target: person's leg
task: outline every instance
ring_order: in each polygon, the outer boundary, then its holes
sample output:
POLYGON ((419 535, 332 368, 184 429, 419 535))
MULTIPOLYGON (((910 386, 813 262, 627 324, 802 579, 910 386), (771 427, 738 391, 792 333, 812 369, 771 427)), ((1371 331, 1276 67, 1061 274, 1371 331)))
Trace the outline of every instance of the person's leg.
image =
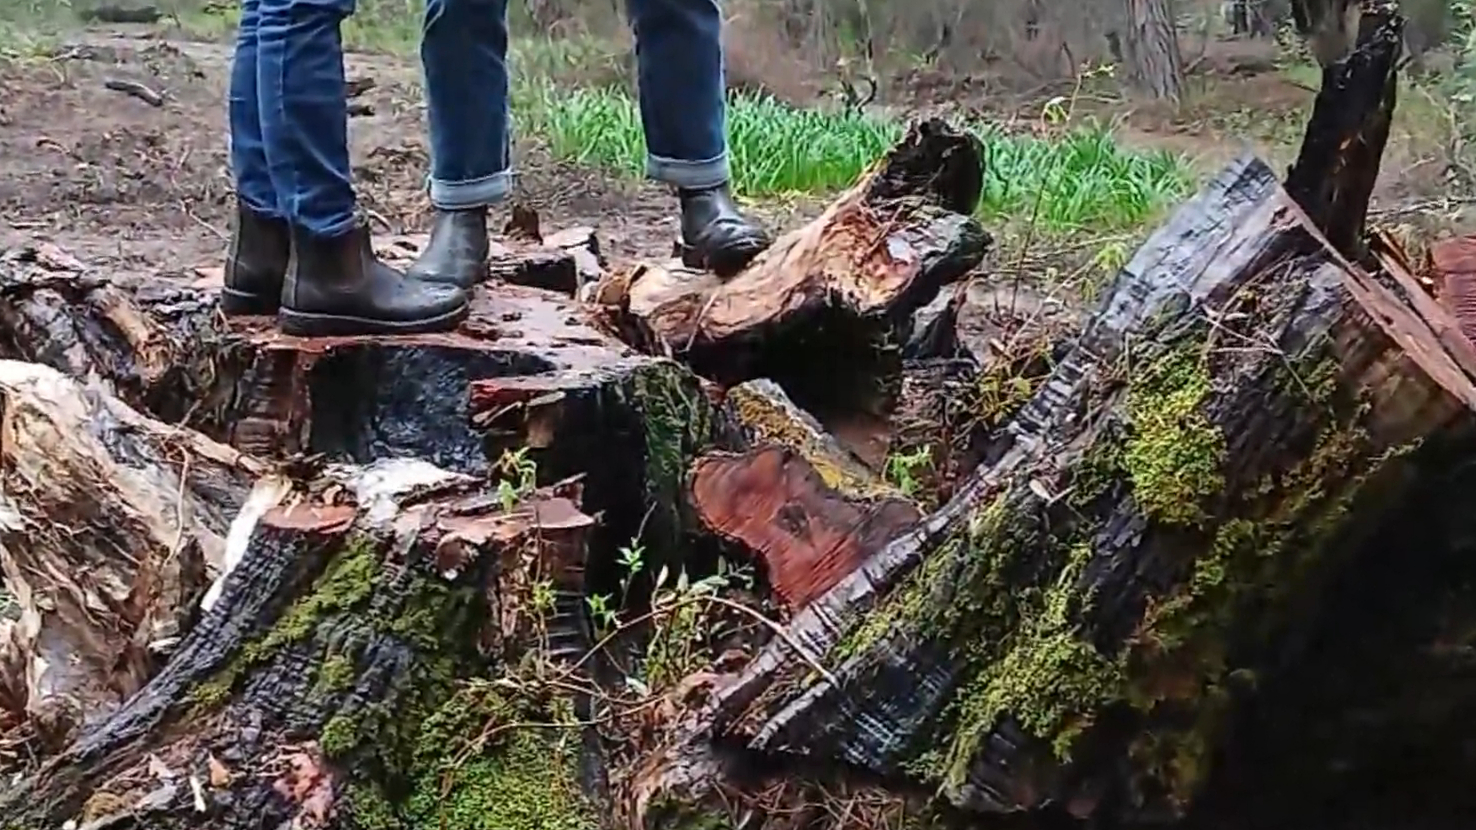
POLYGON ((225 267, 221 306, 226 315, 276 313, 289 256, 288 227, 280 212, 268 168, 261 128, 257 83, 257 44, 259 0, 243 0, 229 85, 228 104, 230 160, 236 194, 237 209, 225 267))
POLYGON ((486 224, 487 207, 504 200, 512 186, 509 131, 509 80, 506 59, 508 40, 506 0, 426 0, 421 55, 427 97, 431 160, 428 187, 436 213, 428 246, 408 272, 415 277, 467 287, 486 278, 489 245, 486 224))
POLYGON ((680 196, 683 259, 694 267, 710 267, 723 274, 739 270, 771 243, 767 233, 739 213, 729 194, 730 173, 726 139, 726 110, 720 10, 716 0, 628 0, 636 44, 640 108, 648 153, 646 168, 649 177, 676 187, 680 196))
POLYGON ((305 336, 424 332, 453 328, 467 311, 467 294, 454 288, 409 280, 373 256, 368 227, 357 214, 351 179, 347 138, 347 107, 340 24, 353 10, 353 0, 261 0, 258 45, 258 81, 265 152, 280 208, 291 227, 292 258, 284 284, 279 319, 284 332, 305 336))

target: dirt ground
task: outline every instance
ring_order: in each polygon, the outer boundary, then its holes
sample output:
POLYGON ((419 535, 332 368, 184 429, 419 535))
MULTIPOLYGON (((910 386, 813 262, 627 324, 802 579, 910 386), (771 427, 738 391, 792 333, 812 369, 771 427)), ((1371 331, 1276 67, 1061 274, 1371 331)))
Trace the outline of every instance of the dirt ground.
MULTIPOLYGON (((0 63, 0 248, 43 236, 98 267, 153 272, 186 271, 218 262, 226 239, 230 206, 224 107, 230 51, 226 44, 167 38, 154 31, 115 26, 105 31, 77 32, 46 57, 0 63), (104 86, 115 79, 137 80, 166 96, 160 107, 104 86)), ((1081 115, 1113 119, 1126 140, 1187 155, 1211 170, 1249 146, 1281 165, 1298 139, 1314 89, 1271 69, 1270 56, 1238 44, 1212 44, 1192 57, 1191 100, 1174 113, 1147 106, 1124 107, 1122 98, 1085 88, 1076 104, 1081 115)), ((416 65, 404 59, 356 54, 349 57, 349 78, 372 79, 376 85, 361 98, 374 112, 350 121, 356 177, 364 207, 388 232, 420 231, 429 213, 422 183, 428 165, 416 65)), ((676 232, 674 199, 660 187, 549 159, 532 138, 516 148, 521 201, 539 211, 549 229, 582 223, 596 227, 612 260, 667 255, 676 232)), ((1070 83, 1005 94, 995 79, 916 71, 890 81, 887 108, 915 112, 938 108, 971 110, 998 123, 1016 123, 1027 130, 1047 97, 1070 92, 1070 83)), ((1440 166, 1422 158, 1422 150, 1395 137, 1390 144, 1376 204, 1404 203, 1444 192, 1440 166)), ((816 206, 803 204, 761 208, 762 218, 777 229, 790 225, 816 206)), ((770 67, 741 68, 747 58, 733 54, 734 71, 756 73, 770 67)))
MULTIPOLYGON (((138 272, 184 271, 218 262, 227 238, 231 205, 224 110, 230 50, 221 44, 164 40, 140 35, 87 33, 74 36, 48 57, 0 65, 0 248, 44 236, 90 264, 138 272), (160 108, 104 85, 111 80, 135 80, 166 96, 160 108)), ((394 233, 423 229, 429 206, 422 187, 428 159, 413 65, 389 57, 352 55, 349 60, 349 78, 372 78, 376 85, 358 100, 371 105, 374 114, 351 119, 352 149, 361 201, 373 220, 394 233)), ((517 156, 521 200, 541 212, 548 228, 594 224, 613 259, 668 253, 676 231, 674 198, 654 184, 618 180, 587 168, 556 163, 525 141, 517 156)))

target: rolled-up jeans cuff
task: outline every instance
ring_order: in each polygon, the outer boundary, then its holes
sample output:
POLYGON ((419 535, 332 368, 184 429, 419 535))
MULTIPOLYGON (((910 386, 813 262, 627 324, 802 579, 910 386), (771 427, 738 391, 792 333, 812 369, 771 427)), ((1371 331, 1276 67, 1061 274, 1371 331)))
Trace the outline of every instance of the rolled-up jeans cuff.
POLYGON ((437 208, 445 210, 458 210, 491 206, 502 202, 511 193, 515 177, 514 171, 506 170, 476 179, 452 182, 428 178, 429 195, 433 205, 437 208))
POLYGON ((652 179, 681 188, 694 189, 714 187, 727 183, 731 173, 727 152, 711 159, 698 161, 670 159, 648 154, 646 160, 646 175, 652 179))

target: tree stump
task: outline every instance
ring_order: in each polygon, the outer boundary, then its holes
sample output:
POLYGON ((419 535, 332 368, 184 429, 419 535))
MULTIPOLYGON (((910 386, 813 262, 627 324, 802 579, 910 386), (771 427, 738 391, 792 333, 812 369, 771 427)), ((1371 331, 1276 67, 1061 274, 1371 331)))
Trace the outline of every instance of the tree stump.
MULTIPOLYGON (((505 463, 523 463, 542 485, 584 472, 585 510, 602 516, 597 545, 610 551, 642 534, 654 557, 674 556, 686 530, 676 510, 689 460, 716 440, 721 427, 707 389, 688 370, 673 361, 641 355, 599 328, 596 316, 562 293, 497 282, 476 288, 469 320, 451 334, 298 339, 277 333, 271 318, 224 318, 217 312, 218 274, 186 281, 168 276, 100 275, 51 245, 0 253, 0 353, 50 365, 72 376, 103 380, 125 401, 170 423, 183 424, 264 460, 323 454, 334 460, 367 463, 384 458, 417 458, 457 472, 486 473, 505 463)), ((539 244, 560 249, 584 243, 554 234, 539 244)), ((542 253, 517 268, 532 274, 546 259, 542 253)), ((376 243, 393 257, 401 241, 392 238, 376 243)))
POLYGON ((724 693, 711 726, 722 741, 742 741, 751 751, 801 754, 933 783, 956 806, 990 813, 1061 807, 1072 813, 1148 819, 1180 814, 1202 784, 1232 701, 1248 689, 1280 635, 1295 630, 1344 550, 1400 499, 1408 449, 1471 421, 1467 408, 1476 404, 1476 354, 1434 300, 1393 274, 1377 280, 1335 254, 1262 162, 1245 157, 1230 166, 1151 238, 1123 271, 1066 357, 1006 429, 1005 441, 948 503, 805 608, 724 693), (815 660, 836 680, 818 676, 815 660))
POLYGON ((600 292, 625 330, 655 351, 679 355, 705 376, 730 384, 761 376, 776 378, 805 353, 836 358, 832 345, 859 354, 877 338, 900 332, 913 312, 930 302, 940 289, 976 267, 992 243, 989 236, 972 217, 982 186, 981 148, 977 139, 935 119, 912 125, 904 139, 811 223, 787 233, 741 273, 725 281, 672 266, 642 265, 600 292))
MULTIPOLYGON (((223 577, 220 593, 162 670, 132 697, 0 799, 7 825, 104 827, 125 819, 160 828, 294 826, 433 826, 452 818, 461 826, 513 826, 532 819, 553 827, 588 827, 597 824, 580 769, 585 750, 572 696, 542 682, 571 675, 549 667, 579 659, 591 645, 582 612, 586 549, 594 521, 578 510, 578 485, 515 490, 410 459, 384 459, 366 467, 331 465, 283 482, 243 530, 242 549, 223 577)), ((163 449, 140 445, 129 460, 143 473, 170 469, 163 449)), ((144 517, 162 525, 173 505, 163 501, 144 517)), ((106 394, 73 388, 63 395, 67 404, 106 394)), ((192 446, 209 446, 204 438, 179 431, 192 446)), ((100 411, 124 411, 113 400, 100 411)))

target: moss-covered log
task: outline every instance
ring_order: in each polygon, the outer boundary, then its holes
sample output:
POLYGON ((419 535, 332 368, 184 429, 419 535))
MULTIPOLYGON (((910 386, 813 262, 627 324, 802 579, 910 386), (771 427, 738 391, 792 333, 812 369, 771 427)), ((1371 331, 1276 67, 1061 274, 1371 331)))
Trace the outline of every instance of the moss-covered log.
POLYGON ((262 465, 226 446, 144 417, 93 384, 81 384, 44 365, 4 360, 0 364, 0 585, 22 611, 16 620, 0 619, 0 648, 16 673, 0 683, 13 689, 5 703, 12 716, 25 719, 40 738, 40 754, 59 749, 75 729, 105 717, 146 682, 195 617, 197 603, 225 562, 229 529, 262 465))
POLYGON ((1210 829, 1244 827, 1286 830, 1309 827, 1346 830, 1380 827, 1461 828, 1476 811, 1476 793, 1466 786, 1474 767, 1469 748, 1476 742, 1476 665, 1472 653, 1476 617, 1476 519, 1469 506, 1476 497, 1476 442, 1470 434, 1424 444, 1411 458, 1420 471, 1408 500, 1388 514, 1379 530, 1328 583, 1316 622, 1298 637, 1282 640, 1277 671, 1258 686, 1256 700, 1235 718, 1207 791, 1196 805, 1188 827, 1210 829))
POLYGON ((1401 497, 1406 451, 1467 421, 1476 403, 1476 354, 1435 301, 1398 274, 1369 275, 1333 252, 1261 161, 1245 157, 1228 167, 1149 240, 1119 276, 1073 346, 949 503, 807 607, 724 694, 709 728, 754 750, 844 761, 882 775, 928 783, 959 807, 992 813, 1045 809, 1143 819, 1176 815, 1198 792, 1235 697, 1249 693, 1279 637, 1296 630, 1345 550, 1401 497))
POLYGON ((575 714, 578 679, 556 667, 579 659, 591 645, 582 612, 586 547, 594 521, 577 509, 577 486, 538 491, 444 471, 417 460, 391 458, 366 467, 331 466, 272 488, 269 506, 250 527, 217 598, 162 671, 130 700, 30 776, 0 796, 0 827, 109 826, 121 820, 153 828, 343 827, 592 828, 600 823, 588 787, 586 740, 575 714))
POLYGON ((808 352, 836 361, 835 349, 854 350, 858 344, 906 331, 911 314, 934 299, 938 291, 978 265, 992 240, 971 216, 981 193, 981 148, 976 138, 937 119, 914 123, 902 141, 813 221, 786 234, 738 275, 725 280, 671 266, 645 265, 611 278, 620 284, 600 292, 626 330, 660 353, 676 353, 705 375, 729 384, 759 376, 776 377, 808 352))

